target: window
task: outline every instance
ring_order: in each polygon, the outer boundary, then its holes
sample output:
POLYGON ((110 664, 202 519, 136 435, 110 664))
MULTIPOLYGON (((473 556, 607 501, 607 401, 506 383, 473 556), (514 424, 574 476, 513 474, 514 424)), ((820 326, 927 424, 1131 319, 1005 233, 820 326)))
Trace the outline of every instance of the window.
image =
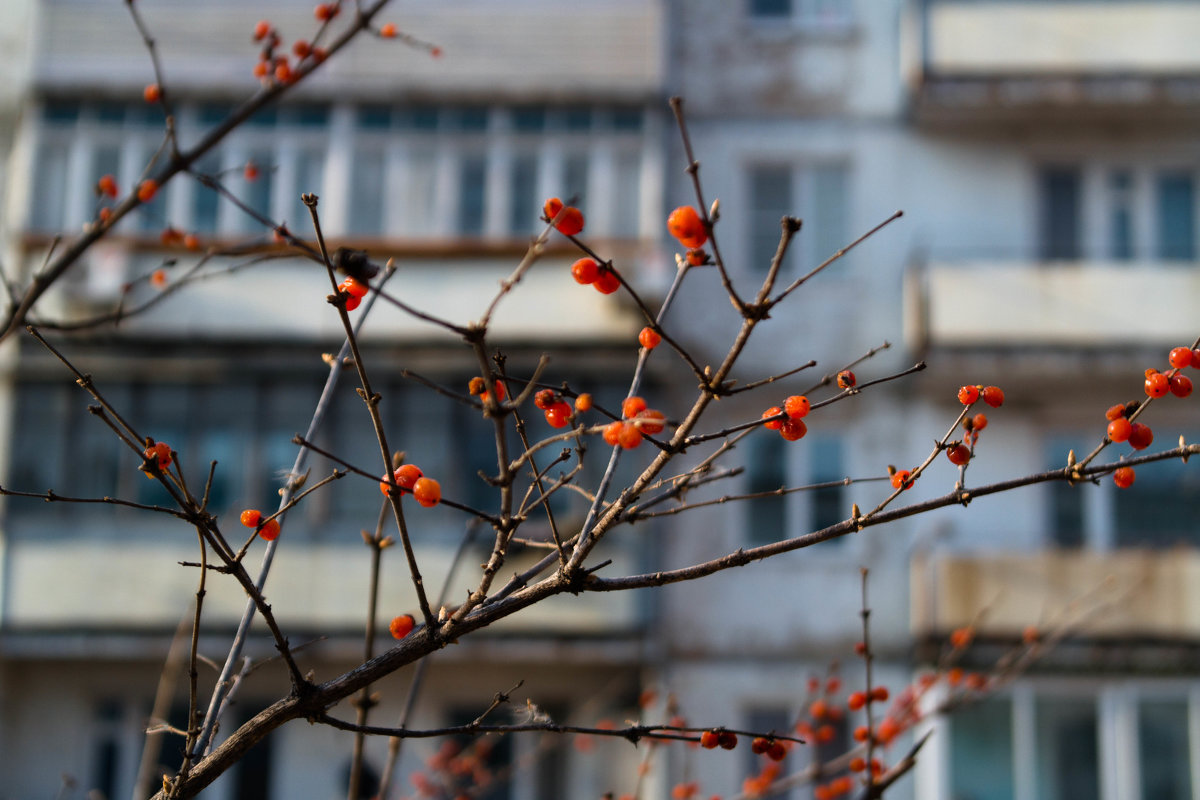
POLYGON ((1036 704, 1035 723, 1037 797, 1047 800, 1088 800, 1099 796, 1099 763, 1096 701, 1090 698, 1065 698, 1039 697, 1036 704))
MULTIPOLYGON (((786 442, 773 432, 763 430, 762 435, 751 436, 748 441, 747 492, 758 493, 774 491, 787 485, 786 452, 786 442)), ((744 505, 749 517, 747 528, 749 541, 754 546, 779 541, 787 536, 786 512, 788 497, 784 495, 761 498, 744 505)))
POLYGON ((1188 800, 1192 798, 1188 719, 1188 706, 1183 699, 1146 699, 1138 705, 1138 733, 1141 789, 1143 800, 1188 800))
POLYGON ((783 265, 785 270, 809 270, 821 263, 847 244, 849 201, 849 169, 845 163, 817 163, 798 167, 786 162, 752 165, 748 172, 748 250, 749 268, 759 274, 766 274, 778 248, 781 233, 780 222, 783 216, 797 216, 803 220, 802 230, 791 242, 783 265))
MULTIPOLYGON (((843 449, 841 440, 825 436, 814 436, 809 446, 809 484, 833 484, 807 492, 809 503, 809 530, 816 531, 840 522, 849 516, 849 507, 845 500, 846 488, 840 481, 846 477, 843 465, 843 449)), ((846 541, 846 536, 831 541, 841 542, 846 541)))
POLYGON ((1196 258, 1195 241, 1195 192, 1193 175, 1186 172, 1168 172, 1158 175, 1156 183, 1157 233, 1156 242, 1157 257, 1167 260, 1192 260, 1196 258))
POLYGON ((1041 247, 1040 257, 1045 260, 1073 260, 1081 257, 1081 200, 1082 184, 1081 171, 1074 167, 1049 167, 1043 169, 1039 176, 1039 228, 1041 247))
POLYGON ((1188 470, 1180 469, 1176 462, 1156 462, 1137 466, 1136 481, 1129 489, 1119 490, 1105 482, 1113 501, 1115 532, 1115 545, 1123 547, 1150 547, 1167 548, 1178 545, 1200 546, 1200 531, 1193 523, 1200 508, 1200 480, 1188 470))
POLYGON ((800 26, 818 28, 843 27, 852 20, 852 0, 748 0, 748 12, 752 20, 773 21, 789 20, 800 26))
POLYGON ((1132 259, 1134 255, 1133 222, 1134 207, 1133 180, 1131 172, 1125 169, 1113 170, 1108 177, 1109 201, 1109 223, 1108 258, 1119 261, 1127 261, 1132 259))
POLYGON ((955 800, 1009 800, 1014 797, 1014 777, 1012 719, 1011 701, 1001 698, 994 698, 960 708, 949 718, 950 730, 950 771, 951 797, 955 800))

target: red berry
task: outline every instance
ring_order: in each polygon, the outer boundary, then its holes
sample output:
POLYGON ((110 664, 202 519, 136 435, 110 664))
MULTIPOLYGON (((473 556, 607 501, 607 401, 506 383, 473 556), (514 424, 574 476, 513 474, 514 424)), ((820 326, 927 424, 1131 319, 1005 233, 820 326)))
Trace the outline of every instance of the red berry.
POLYGON ((147 179, 140 184, 137 191, 138 200, 144 203, 148 203, 153 199, 157 192, 158 188, 157 182, 151 179, 147 179))
POLYGON ((1181 374, 1177 374, 1169 378, 1169 389, 1172 394, 1180 398, 1184 398, 1190 395, 1193 388, 1191 380, 1187 377, 1181 374))
POLYGON ((1152 398, 1162 398, 1169 390, 1169 380, 1165 374, 1156 371, 1145 378, 1144 385, 1145 393, 1152 398))
POLYGON ((1118 488, 1127 488, 1133 484, 1135 480, 1135 475, 1133 467, 1120 467, 1113 472, 1113 481, 1118 488))
POLYGON ((1192 350, 1187 347, 1181 346, 1172 349, 1169 354, 1169 362, 1171 366, 1178 369, 1182 369, 1191 365, 1192 361, 1192 350))
POLYGON ((367 295, 369 291, 368 285, 352 277, 347 277, 339 286, 340 289, 353 297, 361 299, 367 295))
POLYGON ((610 445, 615 446, 620 443, 620 435, 626 424, 621 421, 615 421, 606 425, 603 431, 602 435, 605 442, 610 445))
POLYGON ((912 485, 910 481, 911 470, 900 470, 893 473, 891 477, 891 484, 894 489, 908 489, 912 485))
POLYGON ((150 283, 156 288, 163 289, 166 285, 168 280, 166 271, 161 268, 153 270, 150 276, 150 283))
POLYGON ((1004 393, 999 387, 993 386, 988 386, 981 391, 980 395, 986 404, 994 408, 1001 406, 1004 401, 1004 393))
POLYGON ((701 733, 700 738, 700 746, 706 749, 715 749, 719 744, 719 735, 717 731, 713 730, 709 730, 701 733))
POLYGON ((267 37, 271 30, 271 24, 266 20, 259 20, 255 26, 253 36, 254 41, 261 41, 267 37))
POLYGON ((767 757, 773 761, 778 762, 786 758, 787 752, 785 745, 779 741, 773 741, 766 752, 767 757))
POLYGON ((751 751, 755 754, 764 754, 769 750, 773 740, 769 739, 766 737, 753 737, 751 745, 751 751))
POLYGON ((648 407, 644 399, 638 396, 630 396, 623 401, 622 406, 622 416, 627 419, 636 416, 648 407))
POLYGON ((351 296, 347 296, 345 303, 345 309, 348 311, 353 311, 362 303, 361 298, 351 296))
POLYGON ((329 20, 338 14, 338 8, 336 3, 324 3, 316 6, 314 10, 314 15, 318 21, 324 22, 329 20))
POLYGON ((736 748, 738 740, 735 733, 728 731, 721 731, 718 733, 719 745, 722 749, 731 750, 736 748))
POLYGON ((105 174, 97 181, 97 192, 102 195, 112 198, 116 197, 118 193, 118 187, 114 176, 110 174, 105 174))
POLYGON ((951 634, 949 639, 952 646, 957 649, 962 649, 969 645, 974 636, 974 632, 972 628, 968 627, 964 627, 954 630, 951 634))
POLYGON ((1129 444, 1136 450, 1141 450, 1146 448, 1153 442, 1153 433, 1150 427, 1139 423, 1133 423, 1128 440, 1129 444))
POLYGON ((595 283, 599 276, 601 268, 598 262, 591 258, 582 258, 573 263, 571 270, 573 278, 576 282, 582 285, 589 285, 595 283))
POLYGON ((557 393, 550 389, 543 389, 534 394, 534 403, 536 407, 542 410, 546 410, 553 406, 558 400, 557 393))
POLYGON ((252 162, 247 162, 243 170, 243 176, 246 181, 255 181, 259 176, 259 170, 257 166, 252 162))
POLYGON ((1126 414, 1126 409, 1125 404, 1117 404, 1107 408, 1105 415, 1108 420, 1114 420, 1119 418, 1123 418, 1126 414))
POLYGON ((854 740, 858 742, 866 742, 870 736, 870 732, 867 726, 863 725, 856 728, 853 733, 854 740))
POLYGON ((561 428, 565 427, 569 424, 572 413, 572 409, 570 405, 563 401, 559 401, 543 412, 547 422, 553 428, 561 428))
POLYGON ((380 35, 384 38, 394 38, 398 32, 395 24, 389 22, 380 27, 380 35))
POLYGON ((240 516, 240 521, 243 526, 252 528, 256 528, 260 523, 262 516, 261 512, 256 509, 245 509, 240 516))
POLYGON ((701 247, 707 240, 708 236, 698 212, 690 206, 681 206, 672 211, 668 217, 667 224, 669 233, 677 239, 686 248, 693 249, 701 247))
POLYGON ((785 412, 790 418, 799 419, 807 416, 811 407, 808 397, 800 395, 794 395, 786 398, 784 408, 785 412))
POLYGON ((665 427, 665 417, 662 412, 651 409, 646 409, 636 415, 632 423, 644 434, 657 434, 662 432, 665 427))
POLYGON ((860 757, 853 757, 849 763, 848 767, 853 772, 863 772, 866 768, 866 762, 864 758, 860 757))
POLYGON ((848 370, 843 370, 837 374, 837 385, 842 389, 847 389, 856 385, 856 377, 852 371, 848 370))
POLYGON ((948 459, 954 464, 958 466, 962 466, 968 463, 971 457, 971 450, 965 445, 960 443, 946 450, 948 459))
POLYGON ((582 393, 577 396, 574 402, 575 410, 578 413, 588 412, 593 406, 593 399, 591 393, 582 393))
POLYGON ((847 701, 848 708, 852 711, 857 711, 863 708, 866 703, 866 694, 861 691, 857 691, 850 694, 847 701))
POLYGON ((281 527, 277 519, 272 518, 265 522, 258 531, 258 535, 264 540, 269 541, 275 540, 279 535, 281 527))
POLYGON ((406 637, 415 628, 415 621, 413 615, 405 614, 393 618, 389 625, 389 630, 391 634, 395 639, 400 640, 406 637))
POLYGON ((688 250, 686 256, 687 263, 691 266, 701 266, 708 263, 708 254, 702 249, 693 248, 688 250))
POLYGON ((988 424, 988 420, 985 414, 979 413, 972 418, 972 429, 975 431, 980 431, 986 428, 988 424))
POLYGON ((779 430, 780 435, 787 441, 795 441, 804 437, 807 432, 807 427, 803 420, 788 417, 783 423, 779 430))
POLYGON ((639 334, 638 339, 641 346, 648 350, 654 349, 657 345, 661 343, 662 337, 652 328, 648 326, 642 329, 639 334))
MULTIPOLYGON (((414 464, 403 464, 395 470, 392 477, 394 483, 398 486, 401 491, 412 490, 417 480, 424 476, 421 469, 414 464)), ((381 493, 387 494, 390 487, 386 481, 382 481, 380 484, 381 493)))
POLYGON ((268 62, 264 60, 260 60, 255 65, 253 69, 253 73, 255 77, 261 79, 265 78, 268 72, 269 66, 268 62))
POLYGON ((143 95, 145 102, 153 104, 159 102, 161 98, 161 87, 157 84, 149 84, 144 89, 143 95))
POLYGON ((424 507, 432 507, 437 505, 441 499, 441 490, 439 482, 431 478, 421 477, 414 482, 413 487, 413 494, 418 503, 424 507))
POLYGON ((564 207, 562 201, 558 198, 550 198, 544 205, 544 211, 546 218, 552 222, 557 230, 564 235, 571 236, 578 234, 583 230, 585 224, 583 215, 578 208, 571 206, 564 207))
POLYGON ((1123 417, 1119 417, 1110 422, 1107 427, 1107 435, 1110 440, 1115 443, 1123 442, 1129 439, 1133 426, 1128 420, 1123 417))
POLYGON ((963 385, 958 391, 957 395, 960 402, 964 405, 971 405, 979 399, 979 387, 971 385, 963 385))
POLYGON ((886 702, 889 698, 889 692, 886 686, 877 686, 872 689, 870 699, 874 702, 886 702))
POLYGON ((306 40, 300 39, 295 41, 292 47, 292 51, 297 58, 302 60, 310 54, 311 50, 310 44, 306 40))
MULTIPOLYGON (((782 409, 778 406, 769 408, 762 413, 762 418, 766 419, 777 416, 783 413, 782 409)), ((783 426, 783 419, 771 419, 763 423, 763 426, 769 429, 778 430, 783 426)))
POLYGON ((1200 348, 1192 349, 1191 367, 1195 369, 1200 369, 1200 348))

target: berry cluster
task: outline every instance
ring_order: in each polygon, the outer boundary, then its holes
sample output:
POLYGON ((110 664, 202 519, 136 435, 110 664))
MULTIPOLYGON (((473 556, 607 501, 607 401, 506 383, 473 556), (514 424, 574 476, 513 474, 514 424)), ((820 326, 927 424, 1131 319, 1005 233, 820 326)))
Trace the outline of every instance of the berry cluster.
POLYGON ((738 741, 737 735, 730 731, 719 729, 712 729, 702 732, 700 739, 700 746, 706 749, 714 749, 718 747, 727 750, 731 750, 736 748, 738 741))
MULTIPOLYGON (((327 56, 327 51, 323 48, 311 45, 308 41, 300 39, 293 43, 292 52, 297 61, 294 66, 288 54, 276 52, 282 43, 280 33, 266 20, 259 20, 253 30, 253 41, 262 45, 258 61, 253 70, 255 77, 265 82, 273 81, 285 85, 294 82, 298 76, 297 71, 302 63, 308 60, 314 65, 323 62, 327 56)), ((338 11, 338 4, 333 3, 317 5, 315 15, 318 20, 324 22, 336 15, 338 11)))
POLYGON ((811 411, 811 404, 807 397, 802 395, 793 395, 785 399, 784 407, 773 406, 762 413, 763 426, 772 430, 777 430, 786 441, 796 441, 805 436, 807 432, 807 426, 803 419, 811 411))
POLYGON ((571 270, 573 279, 581 285, 591 285, 602 294, 612 294, 620 288, 621 282, 615 270, 608 264, 602 265, 592 258, 586 257, 578 260, 572 264, 571 270))
POLYGON ((624 400, 622 406, 623 419, 609 423, 603 430, 603 438, 606 443, 626 449, 633 449, 640 445, 644 436, 661 433, 665 427, 665 417, 662 412, 648 408, 644 398, 632 395, 624 400))
POLYGON ((392 483, 388 482, 386 474, 379 484, 381 493, 389 496, 394 484, 401 496, 410 491, 422 507, 434 507, 441 501, 441 489, 438 481, 424 476, 422 470, 414 464, 402 464, 392 473, 392 483))
POLYGON ((552 197, 545 202, 543 208, 544 220, 553 225, 562 234, 568 236, 575 236, 583 230, 585 222, 582 212, 574 206, 565 206, 560 198, 552 197))
MULTIPOLYGON (((556 429, 563 428, 569 425, 573 414, 572 406, 558 393, 550 389, 542 389, 537 392, 534 397, 535 406, 543 411, 547 424, 556 429)), ((590 409, 590 394, 585 404, 590 409)))
POLYGON ((177 247, 181 246, 191 251, 196 251, 200 249, 200 241, 198 236, 193 233, 185 233, 172 226, 167 226, 160 234, 160 241, 164 247, 177 247))
MULTIPOLYGON (((476 376, 468 382, 468 392, 473 396, 478 396, 481 402, 486 405, 491 399, 492 393, 488 391, 486 382, 482 377, 476 376)), ((496 402, 503 402, 507 396, 507 391, 504 384, 501 380, 497 379, 493 381, 493 390, 496 402)))
POLYGON ((266 541, 272 541, 278 537, 281 529, 280 523, 273 517, 264 521, 261 512, 256 509, 246 509, 241 512, 240 523, 246 527, 256 529, 257 535, 266 541))
MULTIPOLYGON (((1147 368, 1144 373, 1144 392, 1150 400, 1165 397, 1168 393, 1180 398, 1189 397, 1193 390, 1192 380, 1180 372, 1186 368, 1200 369, 1200 349, 1193 349, 1186 346, 1177 346, 1168 352, 1169 371, 1162 372, 1155 368, 1147 368)), ((1144 450, 1153 442, 1153 432, 1149 426, 1133 420, 1146 401, 1136 401, 1111 406, 1106 412, 1106 436, 1109 441, 1116 443, 1128 442, 1134 450, 1144 450)), ((1116 469, 1113 473, 1114 484, 1121 489, 1129 488, 1135 481, 1134 467, 1124 466, 1116 469)))

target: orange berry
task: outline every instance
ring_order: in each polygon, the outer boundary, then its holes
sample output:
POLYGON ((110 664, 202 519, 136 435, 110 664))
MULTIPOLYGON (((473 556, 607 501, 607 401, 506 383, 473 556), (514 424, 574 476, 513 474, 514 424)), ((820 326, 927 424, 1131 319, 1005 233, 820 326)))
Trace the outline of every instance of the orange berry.
POLYGON ((877 731, 877 737, 880 743, 885 745, 890 743, 900 732, 900 725, 893 719, 887 716, 880 724, 877 731))
POLYGON ((261 521, 262 515, 260 511, 256 509, 244 509, 240 516, 240 521, 243 526, 253 528, 257 527, 261 521))
POLYGON ((572 206, 565 207, 559 198, 555 197, 547 200, 544 206, 543 210, 547 219, 552 222, 557 230, 564 235, 572 236, 581 232, 584 227, 584 218, 582 212, 572 206))
POLYGON ((1107 429, 1107 436, 1112 442, 1117 443, 1127 441, 1132 430, 1133 425, 1125 417, 1119 417, 1109 422, 1107 429))
POLYGON ((412 490, 417 502, 424 507, 432 507, 437 505, 441 499, 441 490, 439 482, 431 478, 421 477, 414 482, 412 490))
POLYGON ((855 691, 848 696, 847 703, 848 708, 852 711, 857 711, 862 709, 866 703, 866 694, 861 691, 855 691))
POLYGON ((979 399, 980 392, 979 387, 971 385, 964 385, 958 391, 957 397, 962 405, 971 405, 979 399))
POLYGON ((582 393, 577 396, 574 402, 575 410, 577 413, 588 412, 593 406, 593 399, 591 393, 582 393))
POLYGON ((248 181, 255 181, 260 175, 259 169, 253 161, 248 161, 244 167, 243 174, 244 179, 248 181))
POLYGON ((486 391, 486 383, 482 377, 476 376, 468 382, 468 390, 470 395, 483 395, 486 391))
POLYGON ((782 409, 778 406, 769 408, 762 413, 762 418, 769 420, 763 423, 763 426, 772 430, 778 430, 783 426, 783 419, 768 419, 777 416, 783 413, 782 409))
POLYGON ((803 420, 790 417, 784 420, 779 430, 780 435, 787 441, 796 441, 804 437, 807 432, 807 427, 803 420))
POLYGON ((972 424, 972 429, 977 432, 986 428, 988 424, 988 419, 985 414, 981 412, 975 415, 971 418, 972 424))
POLYGON ((254 27, 253 37, 254 41, 261 41, 269 35, 271 31, 271 24, 266 20, 259 20, 254 27))
POLYGON ((972 641, 974 634, 973 630, 969 627, 963 627, 953 631, 950 636, 950 643, 954 648, 959 649, 967 647, 972 641))
POLYGON ((397 33, 397 29, 394 23, 389 22, 380 27, 380 35, 384 38, 394 38, 397 33))
POLYGON ((856 386, 856 376, 851 370, 843 370, 837 374, 837 385, 844 390, 856 386))
POLYGON ((1113 481, 1117 487, 1123 489, 1127 488, 1133 484, 1135 479, 1135 473, 1133 467, 1120 467, 1113 472, 1113 481))
POLYGON ((108 207, 104 207, 99 210, 98 215, 100 222, 108 222, 111 218, 112 214, 112 210, 108 207))
POLYGON ((258 535, 263 539, 267 541, 273 541, 279 536, 281 527, 277 519, 272 518, 263 523, 258 531, 258 535))
POLYGON ((1107 420, 1111 421, 1126 416, 1126 408, 1125 404, 1116 404, 1107 409, 1105 415, 1107 420))
POLYGON ((1187 377, 1181 374, 1172 375, 1168 380, 1170 392, 1177 397, 1184 398, 1190 395, 1193 389, 1191 380, 1187 377))
POLYGON ((849 763, 849 769, 853 772, 863 772, 866 768, 866 761, 861 757, 854 757, 849 763))
POLYGON ((706 749, 715 749, 719 744, 719 735, 717 731, 713 730, 708 730, 700 734, 700 746, 706 749))
POLYGON ((347 277, 339 286, 340 289, 353 297, 361 299, 369 293, 369 286, 366 284, 352 277, 347 277))
POLYGON ((623 401, 622 406, 622 416, 627 419, 636 416, 648 407, 644 399, 638 396, 630 396, 623 401))
POLYGON ((153 286, 160 289, 166 287, 168 279, 165 270, 160 268, 153 271, 150 276, 150 281, 153 286))
POLYGON ((289 65, 285 62, 276 64, 274 72, 274 76, 277 81, 282 84, 286 84, 291 82, 293 78, 293 74, 289 65))
POLYGON ((392 636, 398 640, 405 638, 415 627, 415 621, 414 616, 407 614, 394 617, 389 624, 389 630, 392 636))
POLYGON ((152 179, 147 179, 140 184, 137 191, 137 196, 140 202, 145 203, 149 203, 155 196, 158 189, 158 185, 156 181, 152 179))
POLYGON ((316 6, 314 10, 314 16, 318 21, 325 22, 336 16, 339 10, 336 3, 323 3, 316 6))
POLYGON ((769 759, 776 762, 782 761, 787 756, 787 749, 783 742, 777 741, 773 741, 766 753, 769 759))
POLYGON ((636 426, 628 423, 621 423, 622 426, 618 436, 618 442, 623 449, 633 449, 639 446, 643 440, 643 436, 636 426))
POLYGON ((619 421, 615 421, 606 425, 603 430, 602 437, 606 443, 613 446, 617 446, 620 441, 620 435, 626 423, 619 421))
POLYGON ((686 256, 687 263, 691 266, 701 266, 708 263, 708 254, 702 249, 694 248, 688 250, 686 256))
POLYGON ((578 283, 582 285, 589 285, 595 283, 599 277, 601 270, 600 264, 591 258, 581 258, 572 264, 571 270, 573 279, 578 283))
POLYGON ((799 419, 808 415, 811 407, 809 400, 806 396, 798 395, 794 395, 788 397, 785 401, 784 409, 788 416, 794 419, 799 419))
POLYGON ((299 59, 303 59, 309 55, 311 51, 311 45, 306 40, 300 39, 293 43, 292 50, 293 54, 299 59))
POLYGON ((648 326, 642 329, 639 334, 638 339, 641 346, 648 350, 654 349, 657 345, 661 343, 662 337, 652 328, 648 326))
POLYGON ((253 69, 253 73, 256 78, 262 79, 267 76, 269 69, 269 63, 264 60, 260 60, 255 65, 253 69))
POLYGON ((672 211, 668 217, 667 224, 669 233, 677 239, 685 248, 694 249, 701 247, 707 241, 708 236, 698 212, 692 206, 681 206, 672 211))
POLYGON ((118 187, 114 176, 110 174, 105 174, 98 180, 96 190, 98 194, 112 198, 116 197, 118 193, 118 187))
POLYGON ((1037 643, 1040 638, 1040 633, 1038 628, 1032 624, 1024 628, 1022 640, 1027 645, 1031 645, 1037 643))
POLYGON ((872 689, 870 699, 874 702, 886 702, 889 698, 889 692, 886 686, 877 686, 872 689))
POLYGON ((947 678, 948 683, 952 686, 956 686, 960 684, 962 680, 964 672, 963 672, 962 668, 956 667, 948 671, 947 678))
POLYGON ((994 408, 1001 406, 1004 401, 1004 393, 999 387, 993 386, 988 386, 983 389, 980 394, 985 403, 994 408))
POLYGON ((825 744, 832 742, 836 735, 836 730, 834 726, 830 724, 826 724, 819 727, 816 732, 816 738, 818 743, 825 744))
POLYGON ((149 84, 144 88, 143 95, 145 102, 153 104, 159 102, 161 98, 161 87, 157 84, 149 84))
POLYGON ((864 725, 856 727, 853 733, 854 740, 858 742, 866 742, 870 736, 870 732, 868 727, 864 725))
POLYGON ((912 486, 910 470, 898 470, 891 475, 891 484, 894 489, 906 490, 912 486))
POLYGON ((617 291, 621 286, 621 282, 615 271, 607 267, 602 267, 599 272, 598 276, 592 285, 595 289, 603 294, 611 294, 617 291))
POLYGON ((823 700, 819 699, 810 704, 809 713, 812 719, 820 721, 828 716, 828 704, 823 700))
POLYGON ((1172 349, 1169 354, 1169 362, 1171 366, 1177 369, 1182 369, 1191 366, 1192 357, 1192 353, 1191 349, 1185 346, 1181 346, 1172 349))
POLYGON ((184 236, 183 241, 184 247, 191 251, 199 250, 201 245, 200 241, 197 235, 193 234, 188 234, 184 236))
POLYGON ((1164 397, 1169 390, 1169 380, 1165 374, 1159 372, 1155 372, 1146 377, 1144 383, 1144 388, 1145 392, 1149 397, 1156 398, 1164 397))
POLYGON ((542 410, 547 410, 559 400, 557 393, 550 389, 542 389, 535 393, 534 398, 534 403, 536 407, 542 410))

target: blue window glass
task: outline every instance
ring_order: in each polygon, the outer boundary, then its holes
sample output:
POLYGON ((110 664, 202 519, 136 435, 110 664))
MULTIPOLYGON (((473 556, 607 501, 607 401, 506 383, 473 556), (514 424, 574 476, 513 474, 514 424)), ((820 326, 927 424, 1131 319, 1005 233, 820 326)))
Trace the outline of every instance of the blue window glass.
POLYGON ((1193 175, 1186 173, 1167 173, 1159 176, 1157 182, 1158 237, 1157 248, 1159 258, 1173 260, 1193 260, 1195 256, 1195 189, 1193 175))

